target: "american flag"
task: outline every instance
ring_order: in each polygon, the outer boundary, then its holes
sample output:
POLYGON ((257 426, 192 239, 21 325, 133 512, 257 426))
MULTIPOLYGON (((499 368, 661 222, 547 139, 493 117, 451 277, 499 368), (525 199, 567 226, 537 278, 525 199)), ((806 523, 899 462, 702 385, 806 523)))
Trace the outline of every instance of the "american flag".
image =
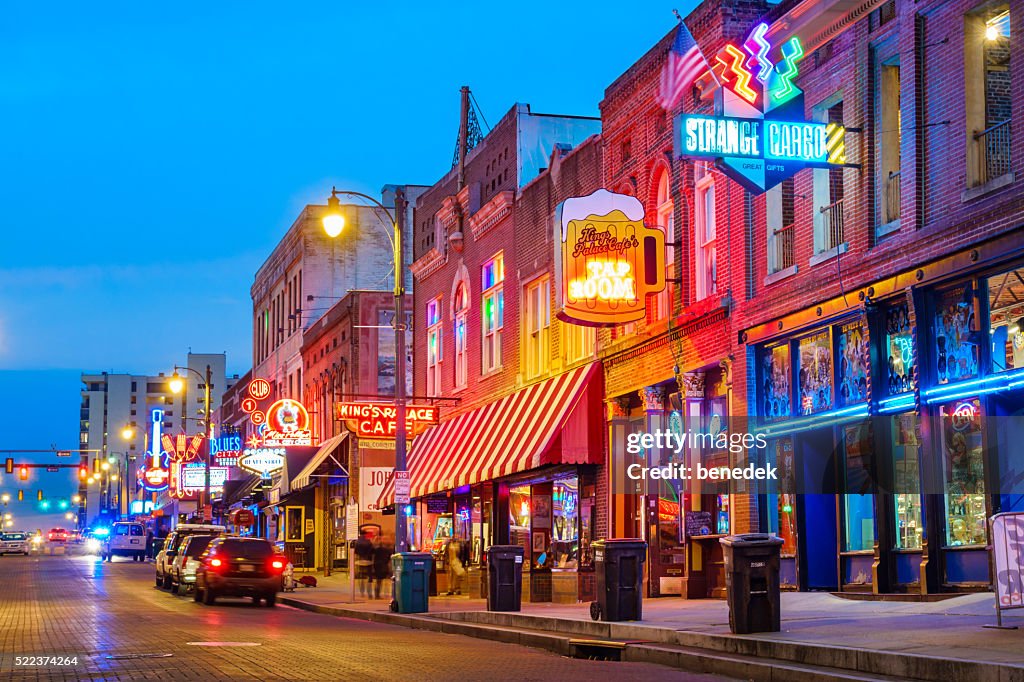
POLYGON ((709 66, 696 42, 684 23, 680 20, 675 38, 668 54, 668 60, 662 70, 658 98, 659 104, 666 110, 672 110, 683 95, 693 84, 696 79, 709 71, 709 66))

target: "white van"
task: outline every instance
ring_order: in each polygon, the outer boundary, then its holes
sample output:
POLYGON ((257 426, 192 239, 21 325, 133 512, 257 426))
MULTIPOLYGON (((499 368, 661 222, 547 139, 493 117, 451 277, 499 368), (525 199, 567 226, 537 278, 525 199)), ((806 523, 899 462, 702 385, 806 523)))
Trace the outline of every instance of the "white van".
POLYGON ((112 525, 109 534, 104 541, 102 549, 103 559, 110 562, 113 556, 131 556, 134 561, 144 561, 146 556, 147 540, 145 524, 133 522, 117 522, 112 525))

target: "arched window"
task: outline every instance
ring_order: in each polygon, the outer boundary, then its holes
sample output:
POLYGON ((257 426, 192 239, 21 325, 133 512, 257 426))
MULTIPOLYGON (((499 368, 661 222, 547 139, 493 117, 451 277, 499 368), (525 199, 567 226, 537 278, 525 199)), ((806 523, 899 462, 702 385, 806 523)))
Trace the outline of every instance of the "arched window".
POLYGON ((672 201, 670 190, 670 177, 667 170, 663 169, 658 176, 656 200, 656 224, 664 229, 666 246, 665 268, 666 288, 656 297, 656 304, 655 319, 664 319, 671 314, 671 295, 672 285, 667 281, 674 277, 674 263, 675 247, 671 245, 676 241, 674 225, 674 205, 672 201))
POLYGON ((454 322, 455 352, 454 382, 455 388, 464 388, 468 382, 467 324, 466 319, 469 306, 469 293, 465 282, 461 282, 457 285, 453 300, 454 322))

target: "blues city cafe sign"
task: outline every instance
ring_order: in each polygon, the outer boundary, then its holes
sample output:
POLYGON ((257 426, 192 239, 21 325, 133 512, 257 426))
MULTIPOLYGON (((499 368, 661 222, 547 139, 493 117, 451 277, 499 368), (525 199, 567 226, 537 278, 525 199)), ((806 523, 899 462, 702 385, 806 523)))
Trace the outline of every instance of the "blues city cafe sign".
POLYGON ((753 193, 762 193, 806 167, 843 167, 845 163, 845 128, 838 124, 805 120, 803 93, 793 82, 798 73, 797 63, 804 55, 799 39, 794 36, 781 46, 777 63, 772 61, 772 45, 766 40, 767 24, 761 23, 756 26, 740 48, 728 43, 715 57, 712 69, 722 86, 715 93, 715 115, 681 114, 675 122, 676 156, 714 159, 724 173, 753 193))

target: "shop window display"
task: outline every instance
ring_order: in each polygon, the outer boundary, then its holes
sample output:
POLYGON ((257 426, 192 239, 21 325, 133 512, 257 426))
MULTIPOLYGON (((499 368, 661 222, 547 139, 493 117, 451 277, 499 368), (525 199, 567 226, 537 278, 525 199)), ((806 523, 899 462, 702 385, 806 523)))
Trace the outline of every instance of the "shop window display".
POLYGON ((833 367, 831 334, 830 330, 826 329, 799 340, 798 358, 799 362, 798 379, 798 390, 801 414, 807 415, 829 410, 833 408, 833 367))
POLYGON ((1024 318, 1021 314, 1020 300, 1024 300, 1024 269, 1016 269, 992 277, 988 279, 992 365, 992 372, 999 372, 1024 367, 1024 318))
POLYGON ((984 455, 982 438, 980 401, 976 398, 949 403, 940 409, 941 435, 946 494, 946 540, 948 546, 981 545, 987 543, 984 474, 984 455))
POLYGON ((795 557, 797 547, 795 513, 795 475, 792 437, 776 439, 768 444, 768 461, 777 467, 779 476, 777 492, 770 495, 769 508, 769 529, 783 541, 780 551, 782 557, 795 557))
POLYGON ((895 548, 900 550, 909 549, 920 549, 922 545, 922 529, 919 464, 920 458, 920 445, 917 433, 917 415, 912 412, 907 414, 894 415, 891 419, 892 448, 894 472, 894 501, 896 508, 896 527, 895 548))
POLYGON ((870 351, 866 330, 861 320, 843 325, 840 329, 838 336, 839 401, 842 406, 854 405, 866 401, 868 397, 868 382, 870 363, 870 351))
POLYGON ((936 369, 937 383, 944 384, 978 377, 979 350, 973 334, 975 327, 974 299, 971 287, 964 285, 944 292, 939 296, 934 324, 936 369))
POLYGON ((576 568, 579 554, 579 493, 578 478, 574 477, 568 479, 556 480, 553 485, 552 500, 552 550, 555 568, 576 568))
POLYGON ((526 557, 530 556, 530 534, 531 506, 530 485, 512 487, 509 491, 509 512, 510 534, 510 544, 524 546, 526 557))
POLYGON ((791 412, 790 403, 790 386, 791 370, 790 347, 787 343, 767 349, 763 357, 763 415, 766 420, 771 420, 789 416, 791 412))
POLYGON ((843 427, 846 470, 846 489, 843 497, 845 509, 845 551, 868 551, 873 549, 876 535, 875 502, 874 494, 870 492, 873 487, 873 442, 871 422, 843 427))
POLYGON ((885 321, 886 326, 887 382, 889 395, 895 395, 913 390, 914 360, 913 336, 909 316, 909 309, 906 303, 891 306, 887 309, 885 321))

